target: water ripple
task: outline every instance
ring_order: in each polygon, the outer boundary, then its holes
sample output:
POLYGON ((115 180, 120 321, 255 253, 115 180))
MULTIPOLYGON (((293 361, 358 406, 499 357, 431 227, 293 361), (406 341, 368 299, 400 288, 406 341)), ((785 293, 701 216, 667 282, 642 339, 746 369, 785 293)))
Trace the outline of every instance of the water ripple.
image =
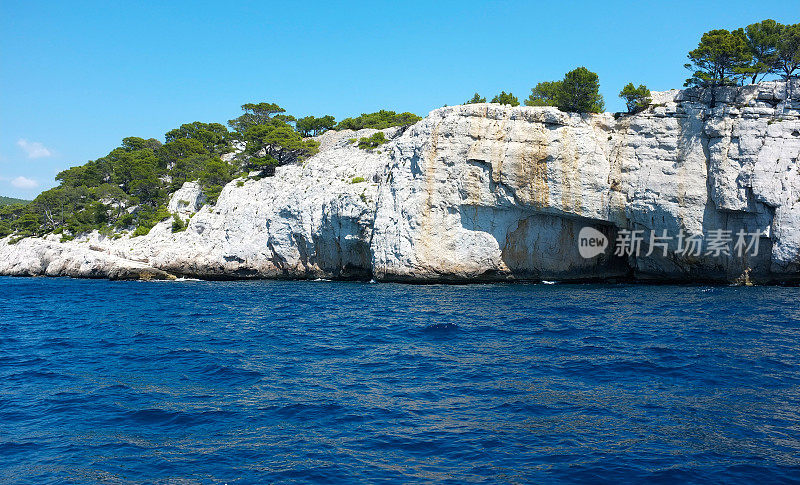
POLYGON ((479 285, 465 286, 257 281, 156 283, 0 278, 0 469, 0 483, 512 483, 793 482, 800 474, 800 291, 796 288, 755 288, 605 285, 479 285))

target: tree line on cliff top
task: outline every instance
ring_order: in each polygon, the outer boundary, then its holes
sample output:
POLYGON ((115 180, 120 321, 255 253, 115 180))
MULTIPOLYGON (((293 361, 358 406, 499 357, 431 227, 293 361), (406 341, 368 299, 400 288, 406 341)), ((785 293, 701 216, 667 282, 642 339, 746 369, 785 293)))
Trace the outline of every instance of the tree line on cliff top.
MULTIPOLYGON (((716 29, 703 34, 697 48, 688 53, 689 62, 683 66, 693 73, 685 82, 686 87, 712 88, 755 83, 770 75, 790 79, 800 68, 800 24, 784 25, 768 19, 732 31, 716 29)), ((603 98, 599 93, 599 80, 597 75, 584 67, 580 67, 567 73, 562 80, 540 82, 533 88, 528 98, 524 102, 526 106, 554 106, 565 112, 594 113, 602 112, 604 108, 603 98)), ((650 92, 643 83, 637 87, 629 82, 618 94, 625 100, 628 112, 632 113, 646 108, 649 103, 650 92)), ((511 93, 503 91, 490 102, 516 106, 520 104, 518 98, 511 93)), ((476 93, 467 103, 484 103, 487 99, 476 93)))
MULTIPOLYGON (((565 112, 590 113, 601 113, 604 109, 604 101, 602 96, 599 92, 599 78, 597 74, 581 66, 565 74, 563 80, 539 82, 532 90, 528 98, 523 101, 526 106, 553 106, 565 112)), ((625 100, 628 111, 633 113, 646 108, 650 100, 650 92, 645 85, 635 86, 630 82, 619 94, 625 100)), ((496 103, 515 106, 520 104, 519 99, 511 93, 502 92, 491 99, 491 103, 496 103)), ((476 92, 473 97, 464 104, 485 103, 487 99, 476 92)))
MULTIPOLYGON (((60 172, 56 177, 60 185, 44 192, 27 204, 0 205, 0 238, 14 233, 14 241, 26 236, 59 233, 66 240, 95 229, 115 237, 126 231, 136 235, 146 234, 158 222, 174 217, 173 231, 185 229, 185 222, 167 211, 168 196, 188 181, 198 181, 208 203, 213 204, 226 184, 237 178, 242 186, 246 179, 272 175, 277 166, 299 162, 317 152, 318 142, 309 138, 331 130, 374 128, 379 129, 413 124, 421 119, 418 115, 384 110, 344 119, 338 123, 330 115, 295 118, 275 103, 243 104, 243 115, 229 121, 227 127, 219 123, 189 122, 166 133, 164 142, 151 138, 128 137, 106 156, 60 172)), ((769 19, 731 31, 718 29, 703 34, 696 49, 689 52, 686 67, 693 73, 684 85, 709 88, 759 82, 767 76, 793 77, 800 68, 800 24, 784 25, 769 19)), ((604 109, 603 97, 599 93, 599 76, 584 67, 577 67, 560 80, 539 82, 524 101, 525 106, 554 106, 566 112, 597 113, 604 109)), ((629 83, 619 92, 631 114, 644 109, 650 104, 650 92, 645 85, 629 83)), ((373 149, 387 140, 377 132, 373 137, 354 140, 360 148, 373 149)), ((502 91, 489 102, 515 106, 521 104, 515 95, 502 91)), ((487 99, 476 93, 467 103, 485 103, 487 99)))

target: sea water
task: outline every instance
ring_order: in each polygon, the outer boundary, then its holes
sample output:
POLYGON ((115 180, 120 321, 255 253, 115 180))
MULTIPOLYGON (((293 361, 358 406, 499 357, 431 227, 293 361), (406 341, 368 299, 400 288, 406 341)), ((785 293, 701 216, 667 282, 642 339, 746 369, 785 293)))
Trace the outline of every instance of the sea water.
POLYGON ((800 479, 800 288, 615 285, 513 284, 448 286, 286 281, 218 282, 123 282, 37 278, 0 278, 0 483, 459 483, 604 482, 785 482, 800 479))

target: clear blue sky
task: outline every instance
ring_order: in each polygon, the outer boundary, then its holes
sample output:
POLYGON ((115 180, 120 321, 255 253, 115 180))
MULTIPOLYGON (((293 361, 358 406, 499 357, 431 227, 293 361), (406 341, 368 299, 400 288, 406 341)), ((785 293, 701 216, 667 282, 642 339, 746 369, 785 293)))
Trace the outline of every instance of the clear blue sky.
POLYGON ((338 119, 383 108, 424 114, 445 104, 460 104, 476 91, 487 97, 509 89, 522 100, 538 81, 560 79, 566 71, 582 64, 599 74, 608 111, 623 109, 617 94, 625 82, 646 83, 653 91, 679 87, 687 76, 684 66, 686 53, 695 47, 702 33, 713 28, 733 28, 769 17, 788 24, 800 21, 800 3, 793 1, 752 0, 649 2, 598 1, 518 2, 441 1, 367 2, 153 2, 0 0, 0 194, 30 198, 53 185, 56 172, 107 154, 126 136, 163 138, 163 133, 188 121, 224 122, 239 115, 241 103, 275 101, 295 115, 332 114, 338 119))

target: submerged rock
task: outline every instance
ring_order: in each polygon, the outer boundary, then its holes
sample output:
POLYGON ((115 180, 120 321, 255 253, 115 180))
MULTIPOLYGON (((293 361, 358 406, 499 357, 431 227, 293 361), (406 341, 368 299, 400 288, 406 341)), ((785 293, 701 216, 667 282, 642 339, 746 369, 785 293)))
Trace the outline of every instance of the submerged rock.
POLYGON ((320 153, 299 165, 279 167, 272 178, 235 181, 225 187, 215 206, 205 205, 198 185, 189 183, 173 195, 168 208, 189 221, 185 232, 171 233, 171 220, 160 223, 145 237, 112 239, 98 234, 62 243, 55 237, 0 240, 0 274, 111 277, 134 268, 148 268, 169 274, 214 278, 346 278, 409 281, 492 281, 530 279, 578 280, 629 277, 648 280, 736 282, 746 273, 749 281, 778 283, 800 281, 800 80, 719 89, 712 108, 710 93, 695 89, 653 93, 653 105, 637 115, 568 114, 549 107, 511 107, 494 104, 478 104, 440 108, 412 127, 383 130, 391 141, 372 151, 359 150, 350 140, 373 134, 376 130, 328 132, 320 137, 320 153), (758 254, 717 253, 681 254, 678 234, 710 236, 716 231, 757 234, 758 254), (608 250, 588 260, 580 255, 577 236, 583 227, 593 227, 610 242, 608 250), (644 240, 639 254, 614 255, 614 242, 629 231, 641 231, 644 240), (665 247, 650 251, 648 234, 673 236, 665 247))

